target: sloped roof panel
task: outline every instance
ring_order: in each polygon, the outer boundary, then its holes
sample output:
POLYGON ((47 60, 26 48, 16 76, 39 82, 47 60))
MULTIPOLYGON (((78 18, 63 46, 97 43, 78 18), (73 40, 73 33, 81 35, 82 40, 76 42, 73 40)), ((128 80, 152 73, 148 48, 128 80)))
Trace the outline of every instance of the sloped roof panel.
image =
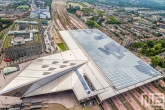
POLYGON ((145 63, 140 59, 134 55, 126 49, 113 40, 109 37, 100 31, 98 30, 71 30, 70 32, 76 40, 95 63, 100 69, 108 79, 113 85, 114 86, 116 90, 120 90, 147 80, 155 77, 161 75, 160 73, 155 70, 150 66, 145 63))

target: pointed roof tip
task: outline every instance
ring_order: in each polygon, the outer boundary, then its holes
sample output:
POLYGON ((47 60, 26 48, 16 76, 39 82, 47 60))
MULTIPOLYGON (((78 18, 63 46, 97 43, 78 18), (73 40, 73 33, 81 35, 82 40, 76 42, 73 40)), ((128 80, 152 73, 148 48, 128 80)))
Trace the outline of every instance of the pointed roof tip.
MULTIPOLYGON (((54 64, 55 60, 44 60, 46 59, 42 60, 38 59, 36 60, 35 60, 24 70, 11 82, 2 90, 0 92, 1 95, 7 94, 13 91, 13 92, 20 88, 21 88, 30 84, 33 84, 40 80, 50 77, 54 77, 52 76, 59 74, 59 77, 62 77, 60 76, 66 74, 71 70, 73 70, 73 68, 78 68, 88 62, 86 61, 73 61, 59 60, 55 62, 59 62, 54 64), (43 64, 45 65, 42 65, 43 64), (30 73, 32 74, 29 74, 30 73), (23 83, 20 83, 21 82, 23 83)), ((54 78, 53 80, 55 80, 54 78)), ((12 93, 11 95, 13 95, 12 93)))

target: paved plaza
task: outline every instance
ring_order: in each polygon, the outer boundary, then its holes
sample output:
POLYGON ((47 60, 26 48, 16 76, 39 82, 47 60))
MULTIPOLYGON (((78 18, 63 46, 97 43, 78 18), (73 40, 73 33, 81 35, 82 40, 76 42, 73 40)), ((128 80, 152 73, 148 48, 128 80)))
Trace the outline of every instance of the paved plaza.
MULTIPOLYGON (((25 63, 19 64, 20 70, 21 71, 15 72, 6 76, 3 74, 2 69, 0 71, 0 90, 1 90, 13 80, 19 73, 31 63, 31 61, 25 63)), ((8 104, 16 103, 17 102, 21 102, 20 98, 18 97, 14 97, 4 96, 0 96, 0 107, 6 107, 10 105, 8 104)))

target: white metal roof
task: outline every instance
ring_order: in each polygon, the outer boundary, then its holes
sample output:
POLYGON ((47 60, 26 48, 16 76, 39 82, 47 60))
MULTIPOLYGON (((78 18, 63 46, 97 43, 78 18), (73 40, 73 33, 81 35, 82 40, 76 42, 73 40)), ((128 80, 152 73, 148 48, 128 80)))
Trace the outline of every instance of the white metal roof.
POLYGON ((77 79, 77 76, 72 72, 70 72, 64 75, 59 78, 58 78, 43 86, 37 89, 32 92, 31 92, 26 95, 25 96, 25 97, 37 95, 40 93, 40 94, 44 94, 49 93, 62 91, 67 90, 71 90, 74 83, 75 83, 74 79, 78 80, 77 79))
POLYGON ((37 81, 48 77, 51 76, 60 74, 60 72, 63 72, 63 74, 69 73, 65 70, 67 70, 71 69, 71 71, 73 67, 77 68, 76 67, 81 65, 85 63, 87 61, 78 61, 74 60, 74 61, 69 60, 69 62, 65 63, 66 60, 67 62, 67 60, 45 59, 37 59, 31 63, 27 68, 18 75, 15 79, 11 81, 11 83, 5 87, 1 92, 0 90, 0 93, 4 93, 9 91, 14 90, 20 87, 33 83, 37 81), (65 73, 62 71, 66 71, 65 73), (75 65, 70 65, 73 64, 75 65), (21 80, 21 84, 20 82, 21 80))
MULTIPOLYGON (((160 75, 155 77, 141 82, 119 90, 115 89, 113 84, 109 80, 104 73, 95 62, 76 40, 69 31, 61 31, 60 33, 65 42, 69 49, 69 50, 51 55, 47 56, 37 59, 33 62, 23 71, 8 85, 1 91, 0 90, 0 94, 3 94, 9 91, 13 90, 30 83, 34 84, 28 89, 24 95, 26 97, 36 95, 62 91, 64 90, 68 90, 72 89, 74 92, 78 100, 80 100, 96 95, 98 95, 101 101, 121 93, 137 87, 157 79, 163 77, 160 75), (84 87, 81 81, 74 71, 75 67, 77 69, 82 77, 83 80, 85 81, 83 77, 85 75, 87 76, 93 85, 95 89, 93 92, 92 90, 90 94, 89 94, 85 91, 84 87), (50 68, 58 68, 53 70, 52 71, 47 77, 43 75, 43 72, 51 72, 47 69, 50 68), (72 67, 70 65, 71 63, 75 63, 77 64, 72 67), (66 67, 62 68, 59 67, 62 65, 66 65, 66 67), (53 60, 59 63, 52 64, 53 60), (69 63, 64 64, 64 61, 69 62, 69 63)), ((89 85, 88 88, 90 88, 89 85)), ((97 54, 99 53, 94 53, 97 54)))

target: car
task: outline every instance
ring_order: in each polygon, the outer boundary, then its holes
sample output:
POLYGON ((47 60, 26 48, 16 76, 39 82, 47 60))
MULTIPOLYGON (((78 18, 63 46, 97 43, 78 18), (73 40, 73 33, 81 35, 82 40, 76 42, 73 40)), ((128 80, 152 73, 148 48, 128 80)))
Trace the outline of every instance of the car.
POLYGON ((10 62, 12 60, 4 58, 3 60, 7 62, 10 62))

